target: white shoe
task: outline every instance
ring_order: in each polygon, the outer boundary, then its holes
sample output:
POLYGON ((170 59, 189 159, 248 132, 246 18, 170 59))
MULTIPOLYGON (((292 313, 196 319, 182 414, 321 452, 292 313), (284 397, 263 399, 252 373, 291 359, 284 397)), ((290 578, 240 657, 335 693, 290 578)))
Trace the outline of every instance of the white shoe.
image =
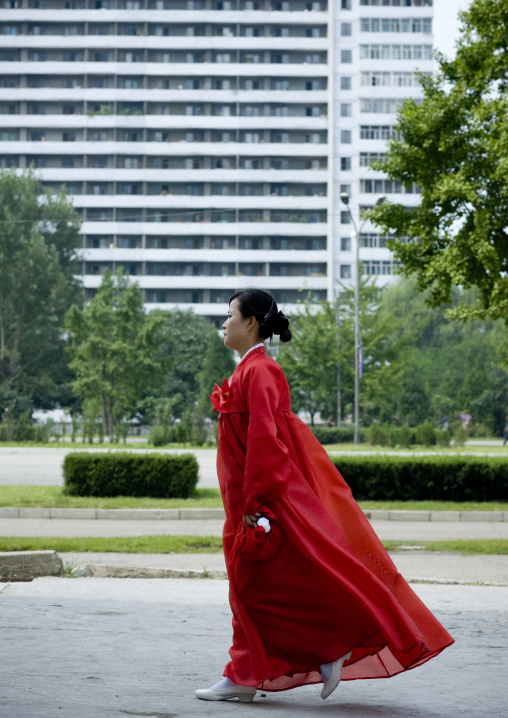
POLYGON ((198 699, 213 701, 221 701, 236 698, 241 702, 249 703, 253 701, 253 699, 257 692, 257 688, 246 686, 235 685, 227 688, 217 689, 213 688, 196 690, 195 695, 198 699))
POLYGON ((342 675, 343 666, 345 661, 350 659, 352 652, 350 652, 331 664, 331 673, 328 679, 324 681, 321 693, 321 698, 325 699, 330 696, 337 687, 339 685, 342 675))

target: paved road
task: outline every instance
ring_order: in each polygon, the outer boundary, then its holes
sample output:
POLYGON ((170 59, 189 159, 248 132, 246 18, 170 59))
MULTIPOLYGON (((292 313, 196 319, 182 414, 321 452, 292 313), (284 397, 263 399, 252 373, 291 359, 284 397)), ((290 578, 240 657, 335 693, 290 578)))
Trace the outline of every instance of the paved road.
MULTIPOLYGON (((0 536, 10 536, 113 537, 169 534, 174 535, 222 535, 223 520, 146 520, 130 521, 118 520, 26 519, 8 519, 0 519, 0 536)), ((421 541, 455 539, 508 538, 508 522, 456 522, 388 521, 372 520, 372 525, 382 540, 421 541)))
MULTIPOLYGON (((63 485, 62 464, 64 456, 72 450, 64 448, 50 448, 42 449, 34 447, 18 448, 0 447, 0 485, 63 485)), ((199 475, 198 486, 206 488, 218 487, 215 464, 216 460, 216 450, 204 449, 194 451, 199 463, 199 475)), ((395 453, 408 456, 438 454, 440 452, 428 452, 420 454, 413 452, 388 452, 383 453, 395 453)), ((490 456, 501 456, 508 457, 508 449, 501 448, 497 454, 484 454, 490 456)), ((188 453, 184 450, 171 450, 166 453, 188 453)), ((360 451, 354 455, 370 455, 373 453, 360 451)), ((79 451, 97 451, 97 449, 84 448, 79 451)), ((336 455, 349 452, 332 452, 336 455)), ((111 450, 123 452, 124 448, 111 450)), ((481 452, 473 455, 482 456, 481 452)), ((135 451, 146 451, 140 448, 135 451)), ((104 448, 100 451, 110 451, 104 448)))
POLYGON ((127 716, 153 716, 164 718, 236 717, 247 713, 270 718, 336 718, 449 718, 453 716, 505 718, 508 695, 508 653, 507 648, 508 588, 416 585, 416 591, 456 639, 457 643, 427 665, 388 680, 344 682, 328 701, 321 701, 317 685, 283 693, 259 695, 252 705, 200 702, 192 696, 196 688, 209 686, 218 679, 226 662, 231 633, 226 581, 78 579, 47 579, 9 585, 0 595, 0 624, 4 657, 0 681, 0 715, 10 718, 123 718, 127 716))
MULTIPOLYGON (((63 485, 62 464, 66 454, 76 450, 61 448, 18 448, 0 447, 0 485, 63 485)), ((204 450, 194 451, 198 460, 199 468, 198 486, 205 488, 218 488, 218 483, 216 471, 216 450, 204 450)), ((106 452, 111 450, 85 448, 78 451, 101 451, 106 452)), ((184 450, 174 450, 161 453, 189 453, 184 450)), ((110 449, 116 451, 129 450, 129 444, 126 448, 110 449)), ((140 448, 135 451, 146 451, 140 448)))

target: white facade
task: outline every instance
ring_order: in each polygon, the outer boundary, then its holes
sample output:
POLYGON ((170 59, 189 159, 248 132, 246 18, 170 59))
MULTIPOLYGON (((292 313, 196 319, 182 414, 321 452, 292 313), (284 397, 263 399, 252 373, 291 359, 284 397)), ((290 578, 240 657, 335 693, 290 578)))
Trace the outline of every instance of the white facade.
MULTIPOLYGON (((83 271, 85 288, 89 294, 100 284, 102 268, 122 266, 138 280, 148 307, 190 307, 214 321, 224 317, 229 296, 238 288, 254 285, 269 289, 290 312, 307 287, 317 299, 334 298, 337 284, 355 275, 350 232, 339 197, 341 190, 350 193, 353 215, 396 189, 368 167, 369 158, 384 151, 398 101, 420 93, 413 70, 432 71, 431 0, 337 0, 328 8, 325 2, 253 0, 5 0, 0 13, 0 163, 23 168, 33 163, 56 192, 64 182, 83 216, 83 271)), ((376 245, 376 230, 366 225, 362 258, 365 270, 388 282, 393 275, 389 251, 376 245)), ((413 204, 418 195, 409 192, 397 198, 413 204)))

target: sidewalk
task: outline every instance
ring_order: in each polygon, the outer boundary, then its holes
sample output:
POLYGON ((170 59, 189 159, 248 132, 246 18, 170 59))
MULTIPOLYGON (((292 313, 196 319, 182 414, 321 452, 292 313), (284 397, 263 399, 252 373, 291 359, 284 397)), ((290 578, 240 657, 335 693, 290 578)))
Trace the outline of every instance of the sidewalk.
MULTIPOLYGON (((175 520, 127 520, 85 519, 5 518, 0 520, 0 536, 27 537, 32 536, 89 537, 117 537, 155 535, 210 535, 221 536, 224 523, 223 519, 175 520)), ((508 538, 508 522, 482 521, 413 521, 371 520, 371 524, 381 540, 422 541, 465 539, 489 539, 508 538)))
MULTIPOLYGON (((224 554, 134 554, 112 553, 58 553, 65 566, 69 565, 75 569, 77 575, 81 575, 105 578, 162 578, 191 577, 196 578, 208 576, 219 579, 226 578, 224 554)), ((420 582, 457 584, 488 584, 500 586, 508 586, 508 556, 497 555, 467 556, 453 553, 406 550, 390 553, 391 557, 403 577, 411 583, 420 582)))
POLYGON ((195 688, 211 686, 221 676, 231 640, 231 614, 228 606, 226 581, 192 580, 43 579, 0 588, 0 620, 5 658, 0 679, 0 714, 8 718, 117 718, 151 716, 162 718, 227 718, 254 714, 271 718, 409 718, 449 718, 455 716, 502 718, 506 717, 508 660, 505 632, 508 616, 508 588, 463 586, 413 585, 414 590, 455 638, 456 643, 424 666, 388 680, 344 681, 330 698, 322 702, 318 685, 275 694, 259 692, 253 704, 244 706, 234 702, 205 702, 194 699, 195 688))

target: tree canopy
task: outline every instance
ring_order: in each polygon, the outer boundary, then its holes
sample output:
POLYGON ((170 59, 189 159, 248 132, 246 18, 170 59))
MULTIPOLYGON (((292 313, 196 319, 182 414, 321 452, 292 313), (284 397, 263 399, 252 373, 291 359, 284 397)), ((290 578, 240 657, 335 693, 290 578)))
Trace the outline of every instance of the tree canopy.
POLYGON ((119 271, 114 277, 106 270, 96 295, 81 309, 75 306, 70 309, 66 317, 66 327, 69 333, 69 351, 72 357, 71 366, 77 376, 72 386, 78 397, 85 401, 99 400, 104 430, 110 436, 114 434, 116 424, 124 418, 132 418, 146 385, 154 382, 161 369, 161 364, 157 357, 164 317, 162 313, 146 314, 140 289, 119 271))
POLYGON ((438 73, 433 77, 421 77, 424 96, 421 103, 413 99, 406 100, 399 111, 397 129, 401 137, 391 141, 386 160, 374 165, 405 186, 415 182, 421 189, 421 203, 415 208, 387 201, 367 214, 386 231, 398 237, 390 243, 405 275, 415 274, 419 290, 427 290, 427 301, 436 306, 451 301, 453 285, 478 288, 475 304, 461 304, 450 309, 450 315, 460 319, 492 317, 508 321, 508 56, 506 49, 508 33, 508 5, 505 0, 473 0, 467 11, 461 14, 462 25, 455 59, 451 61, 438 54, 438 73))
POLYGON ((55 196, 43 188, 40 180, 29 170, 19 175, 13 170, 0 170, 0 398, 3 407, 10 399, 16 398, 18 409, 49 408, 59 402, 65 405, 69 399, 68 381, 69 377, 64 354, 63 318, 70 305, 80 303, 82 294, 76 278, 76 251, 81 245, 80 228, 81 220, 63 191, 55 196))

